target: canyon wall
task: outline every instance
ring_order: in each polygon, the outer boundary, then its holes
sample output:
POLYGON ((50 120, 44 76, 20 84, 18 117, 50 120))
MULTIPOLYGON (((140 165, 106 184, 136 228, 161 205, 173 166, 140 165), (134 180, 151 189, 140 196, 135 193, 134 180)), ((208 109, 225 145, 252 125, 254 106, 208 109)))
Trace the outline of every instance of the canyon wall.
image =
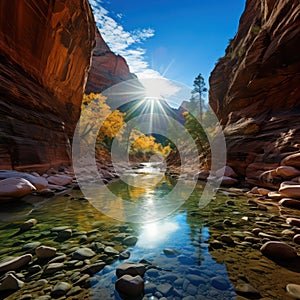
POLYGON ((99 33, 98 31, 96 34, 96 46, 93 52, 92 63, 88 78, 85 92, 88 94, 92 92, 95 93, 100 93, 104 90, 113 85, 129 79, 134 79, 137 77, 133 74, 131 74, 127 63, 123 57, 112 52, 99 33))
POLYGON ((277 166, 283 158, 289 154, 299 152, 300 146, 300 85, 300 56, 299 52, 300 38, 300 2, 296 0, 247 0, 245 10, 241 18, 237 34, 230 42, 226 50, 225 56, 220 59, 210 77, 210 91, 209 95, 210 103, 224 128, 227 144, 228 163, 241 176, 246 177, 246 181, 251 184, 261 184, 258 179, 259 175, 264 171, 272 169, 277 166))

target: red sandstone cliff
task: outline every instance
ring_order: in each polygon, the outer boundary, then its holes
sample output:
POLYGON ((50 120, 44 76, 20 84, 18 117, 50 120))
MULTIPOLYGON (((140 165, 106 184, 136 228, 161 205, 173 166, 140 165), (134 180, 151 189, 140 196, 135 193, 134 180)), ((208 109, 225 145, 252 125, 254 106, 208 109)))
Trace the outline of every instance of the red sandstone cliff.
POLYGON ((92 92, 99 93, 109 87, 122 81, 136 78, 135 75, 131 74, 128 67, 127 63, 124 58, 119 55, 114 54, 107 45, 99 33, 98 31, 96 34, 96 46, 93 52, 91 69, 90 70, 86 87, 86 92, 87 94, 92 92))
POLYGON ((46 169, 52 166, 70 162, 70 146, 69 139, 72 135, 80 113, 80 108, 88 71, 90 66, 91 54, 94 46, 95 30, 95 24, 88 0, 59 0, 55 1, 27 0, 0 1, 0 83, 1 87, 0 98, 0 168, 29 169, 27 168, 46 169))
POLYGON ((300 2, 296 0, 247 0, 245 10, 240 20, 238 32, 227 48, 225 57, 221 58, 212 73, 210 79, 210 103, 224 126, 227 141, 228 163, 241 175, 246 176, 249 183, 258 184, 257 177, 262 171, 274 168, 288 153, 299 152, 300 146, 300 88, 299 84, 300 80, 300 2))

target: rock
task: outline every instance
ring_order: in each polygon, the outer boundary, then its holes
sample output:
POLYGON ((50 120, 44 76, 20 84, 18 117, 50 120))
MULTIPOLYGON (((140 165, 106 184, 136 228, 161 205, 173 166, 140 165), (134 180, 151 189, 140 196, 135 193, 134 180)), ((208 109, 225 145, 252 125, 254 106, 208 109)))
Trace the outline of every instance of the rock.
POLYGON ((105 247, 105 245, 99 242, 95 242, 91 243, 91 249, 98 253, 103 252, 105 247))
POLYGON ((300 168, 300 153, 297 153, 290 155, 286 157, 282 160, 280 164, 283 166, 291 166, 296 168, 300 168))
POLYGON ((30 219, 28 220, 22 224, 20 226, 20 231, 26 231, 30 229, 37 224, 38 221, 35 219, 30 219))
POLYGON ((237 294, 239 294, 246 297, 260 296, 260 292, 252 286, 250 284, 244 283, 240 283, 242 284, 239 284, 234 288, 237 294))
POLYGON ((276 169, 276 174, 286 179, 288 179, 296 177, 300 175, 300 170, 297 169, 293 167, 289 166, 281 166, 276 169))
POLYGON ((205 283, 205 279, 203 277, 193 274, 187 274, 186 277, 187 280, 193 284, 197 286, 199 286, 201 284, 205 283))
POLYGON ((32 294, 25 294, 23 295, 19 298, 16 300, 29 300, 33 299, 33 298, 32 294))
POLYGON ((300 299, 300 285, 296 284, 288 284, 286 287, 287 292, 293 297, 299 299, 300 299))
POLYGON ((300 184, 294 183, 296 184, 292 184, 282 183, 279 189, 279 193, 285 197, 292 198, 300 198, 300 184))
POLYGON ((227 177, 236 178, 237 176, 237 175, 233 169, 229 166, 224 166, 224 167, 216 171, 216 176, 219 177, 224 177, 222 176, 227 177))
POLYGON ((238 183, 238 180, 237 179, 225 176, 223 176, 219 178, 218 177, 217 182, 224 186, 230 186, 234 185, 238 183))
POLYGON ((179 254, 179 252, 177 250, 168 248, 164 248, 166 249, 163 249, 164 254, 167 256, 174 256, 179 254))
POLYGON ((219 249, 223 248, 223 246, 221 242, 217 240, 213 240, 209 243, 209 247, 210 246, 214 249, 219 249))
POLYGON ((270 191, 270 190, 262 188, 258 188, 257 190, 259 194, 263 196, 267 196, 270 191))
POLYGON ((8 179, 1 180, 0 183, 0 198, 20 198, 27 195, 31 194, 32 192, 36 190, 36 189, 28 180, 21 178, 6 178, 8 179))
POLYGON ((300 244, 300 234, 296 234, 293 238, 293 242, 297 244, 300 244))
POLYGON ((97 254, 94 251, 88 248, 79 248, 79 249, 73 252, 72 257, 73 259, 78 260, 83 260, 91 258, 95 256, 97 254))
POLYGON ((56 273, 58 271, 62 270, 64 268, 64 264, 62 263, 50 263, 52 264, 48 264, 45 269, 43 273, 45 275, 50 275, 56 273))
POLYGON ((165 284, 159 284, 157 287, 157 291, 161 293, 162 295, 167 297, 168 296, 172 293, 173 289, 172 285, 167 283, 163 283, 165 284))
POLYGON ((107 246, 106 248, 105 246, 104 252, 105 254, 110 255, 112 256, 120 254, 119 253, 119 251, 118 251, 112 247, 111 246, 107 246))
POLYGON ((34 253, 34 250, 41 245, 41 243, 37 241, 38 242, 31 242, 24 245, 21 250, 24 251, 31 252, 29 253, 34 253))
POLYGON ((285 197, 280 193, 271 191, 271 192, 268 193, 268 197, 274 200, 280 200, 285 197))
POLYGON ((56 254, 57 249, 53 247, 43 246, 44 245, 37 247, 35 250, 36 256, 41 259, 50 258, 54 257, 56 254))
POLYGON ((105 267, 105 263, 103 262, 100 262, 96 263, 89 265, 84 266, 81 270, 82 273, 86 273, 92 275, 99 272, 105 267))
POLYGON ((48 183, 46 179, 38 175, 39 176, 36 176, 26 173, 16 171, 12 170, 0 170, 0 181, 1 179, 12 178, 22 178, 27 180, 35 187, 37 191, 40 191, 48 187, 48 183))
POLYGON ((270 259, 277 261, 288 261, 294 259, 298 257, 297 252, 294 248, 285 243, 276 241, 269 241, 264 244, 260 249, 263 255, 264 255, 270 259))
POLYGON ((73 179, 72 177, 65 175, 59 174, 55 174, 57 175, 50 176, 46 178, 49 184, 59 185, 60 186, 64 186, 69 184, 72 183, 73 179))
POLYGON ((234 241, 231 236, 225 234, 221 236, 220 239, 221 241, 225 243, 231 245, 229 244, 234 244, 234 241))
POLYGON ((297 200, 290 198, 284 198, 280 200, 278 204, 284 207, 299 209, 300 209, 300 201, 298 200, 297 200))
POLYGON ((123 245, 128 246, 133 246, 137 243, 138 239, 137 237, 133 236, 129 236, 125 238, 122 242, 123 245))
POLYGON ((14 290, 18 290, 22 288, 24 284, 24 282, 18 279, 12 274, 6 274, 2 279, 0 285, 0 291, 14 290))
POLYGON ((133 275, 131 276, 139 275, 142 277, 143 277, 146 271, 145 265, 138 263, 127 262, 118 266, 116 270, 116 274, 118 278, 122 277, 124 275, 133 275))
POLYGON ((292 226, 295 226, 300 227, 300 219, 294 218, 287 218, 286 221, 286 223, 292 226))
POLYGON ((117 280, 115 285, 118 292, 127 296, 131 296, 136 297, 142 295, 144 291, 144 282, 140 275, 133 277, 130 275, 123 275, 122 277, 117 280))
POLYGON ((204 171, 201 171, 195 174, 194 179, 197 180, 195 179, 200 180, 207 180, 207 179, 209 176, 210 172, 206 170, 202 170, 204 171))
POLYGON ((212 286, 216 288, 216 289, 223 290, 227 290, 229 287, 230 286, 228 281, 222 277, 220 276, 215 276, 217 277, 213 277, 211 281, 212 286))
POLYGON ((28 267, 28 269, 27 269, 30 274, 34 274, 40 272, 42 269, 40 265, 30 265, 32 266, 28 267))
POLYGON ((76 287, 72 287, 67 293, 66 296, 68 297, 76 295, 82 292, 82 288, 78 286, 74 286, 76 287))
POLYGON ((55 297, 56 298, 63 296, 70 290, 72 286, 69 283, 65 282, 58 282, 53 288, 51 292, 51 296, 55 297))
POLYGON ((63 240, 70 239, 68 238, 72 237, 72 229, 65 229, 60 231, 59 230, 57 238, 63 240))
POLYGON ((0 273, 5 273, 5 272, 17 270, 27 265, 32 259, 32 255, 30 254, 27 254, 23 255, 11 260, 0 264, 0 273))
POLYGON ((63 262, 66 258, 67 257, 66 254, 60 254, 60 255, 50 260, 49 263, 50 265, 50 263, 63 262))
POLYGON ((131 254, 130 253, 129 251, 124 251, 120 253, 119 256, 119 260, 124 260, 129 259, 131 254))

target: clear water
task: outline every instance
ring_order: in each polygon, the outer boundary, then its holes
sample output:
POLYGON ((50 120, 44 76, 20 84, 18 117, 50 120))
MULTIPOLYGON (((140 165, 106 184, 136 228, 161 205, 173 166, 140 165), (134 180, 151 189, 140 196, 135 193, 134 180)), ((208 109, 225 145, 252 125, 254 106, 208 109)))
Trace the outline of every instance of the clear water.
MULTIPOLYGON (((242 242, 241 234, 251 235, 250 230, 258 226, 255 222, 269 222, 270 226, 265 228, 264 232, 280 236, 282 230, 287 228, 284 220, 272 221, 272 217, 280 215, 276 206, 269 205, 267 211, 257 211, 247 204, 248 198, 224 192, 217 194, 215 199, 205 208, 199 210, 198 201, 203 190, 204 183, 199 182, 188 200, 180 207, 165 218, 155 222, 133 223, 127 224, 132 230, 131 234, 139 237, 136 245, 127 249, 131 254, 129 261, 136 262, 145 260, 158 267, 145 273, 146 288, 149 283, 156 285, 170 283, 174 289, 167 299, 182 299, 189 296, 193 299, 238 299, 233 287, 240 283, 248 283, 258 289, 263 297, 271 299, 290 299, 284 289, 286 283, 300 283, 300 277, 298 273, 279 266, 261 255, 259 248, 242 242), (215 239, 220 239, 221 234, 229 234, 237 242, 235 247, 225 246, 221 249, 212 249, 208 244, 215 239), (191 274, 199 276, 202 280, 194 284, 186 280, 191 274), (177 251, 176 255, 166 256, 163 251, 167 248, 177 251), (233 225, 229 227, 219 225, 226 219, 230 219, 233 225), (242 219, 248 215, 248 222, 242 219)), ((102 242, 112 241, 114 236, 118 234, 124 223, 108 217, 97 210, 87 201, 77 200, 83 195, 78 191, 72 191, 68 197, 62 196, 48 200, 35 198, 29 200, 30 204, 2 206, 0 217, 0 259, 20 254, 20 244, 38 240, 45 244, 54 246, 62 250, 79 244, 75 238, 62 243, 50 240, 47 234, 52 227, 61 226, 68 226, 79 231, 88 231, 100 226, 102 242), (30 218, 36 218, 39 222, 36 228, 22 235, 15 234, 20 223, 30 218)), ((158 201, 172 189, 177 179, 168 178, 159 172, 156 166, 146 166, 126 174, 127 182, 143 182, 143 187, 130 186, 121 180, 110 183, 107 187, 120 198, 141 203, 145 208, 143 213, 153 215, 156 211, 149 208, 152 202, 157 202, 155 209, 163 208, 163 204, 158 201), (154 186, 152 181, 158 178, 154 186)), ((114 289, 116 279, 115 270, 123 261, 115 260, 92 278, 92 286, 89 291, 91 299, 120 299, 114 289)), ((154 293, 146 299, 156 299, 153 294, 159 299, 159 294, 154 293)), ((101 201, 102 194, 97 196, 97 201, 101 201)), ((113 209, 123 209, 115 204, 113 209)))

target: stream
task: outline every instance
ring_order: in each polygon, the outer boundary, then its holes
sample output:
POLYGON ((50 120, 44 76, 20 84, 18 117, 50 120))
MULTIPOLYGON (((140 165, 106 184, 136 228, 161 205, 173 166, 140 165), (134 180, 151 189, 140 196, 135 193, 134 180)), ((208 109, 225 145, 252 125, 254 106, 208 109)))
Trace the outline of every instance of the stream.
MULTIPOLYGON (((33 249, 24 247, 31 243, 41 244, 54 247, 66 255, 63 268, 53 275, 45 277, 43 271, 48 263, 35 261, 31 264, 40 264, 42 269, 33 274, 26 269, 21 271, 20 275, 25 283, 23 288, 12 294, 0 295, 0 299, 18 299, 25 294, 30 294, 33 299, 50 295, 54 285, 61 280, 74 285, 80 274, 82 266, 102 259, 106 264, 103 270, 90 276, 88 285, 80 286, 75 294, 70 293, 58 299, 121 299, 114 287, 117 278, 115 272, 118 266, 127 261, 136 263, 141 261, 152 266, 144 275, 145 287, 144 299, 182 299, 186 300, 199 299, 292 299, 285 291, 286 283, 300 283, 300 276, 298 272, 278 265, 263 256, 259 249, 265 240, 260 239, 251 231, 256 228, 279 239, 291 243, 288 232, 291 228, 281 216, 276 205, 270 202, 257 205, 239 189, 220 189, 212 201, 201 210, 197 204, 206 183, 199 181, 189 199, 166 217, 154 222, 131 223, 114 220, 97 210, 78 190, 47 200, 36 197, 19 205, 4 205, 0 216, 0 260, 5 261, 8 257, 21 255, 33 249), (69 255, 79 247, 91 247, 96 242, 112 247, 121 253, 127 251, 131 254, 128 260, 119 260, 118 255, 112 256, 100 251, 95 258, 76 263, 69 255), (38 224, 30 230, 23 233, 18 232, 19 225, 31 218, 38 219, 38 224), (56 230, 57 226, 72 230, 72 236, 63 240, 57 239, 56 230), (127 236, 137 236, 137 242, 134 246, 124 247, 120 241, 127 236), (40 286, 35 286, 37 281, 46 278, 46 282, 40 286), (245 293, 242 287, 249 288, 245 293)), ((158 210, 164 210, 164 204, 161 199, 170 192, 176 183, 176 178, 166 177, 157 164, 146 163, 139 168, 124 175, 123 180, 117 180, 108 184, 107 188, 119 198, 140 204, 144 212, 151 220, 158 210), (142 186, 134 184, 142 181, 142 186)), ((99 194, 91 203, 99 202, 104 195, 99 194)), ((112 209, 124 209, 116 203, 112 203, 112 209)))

